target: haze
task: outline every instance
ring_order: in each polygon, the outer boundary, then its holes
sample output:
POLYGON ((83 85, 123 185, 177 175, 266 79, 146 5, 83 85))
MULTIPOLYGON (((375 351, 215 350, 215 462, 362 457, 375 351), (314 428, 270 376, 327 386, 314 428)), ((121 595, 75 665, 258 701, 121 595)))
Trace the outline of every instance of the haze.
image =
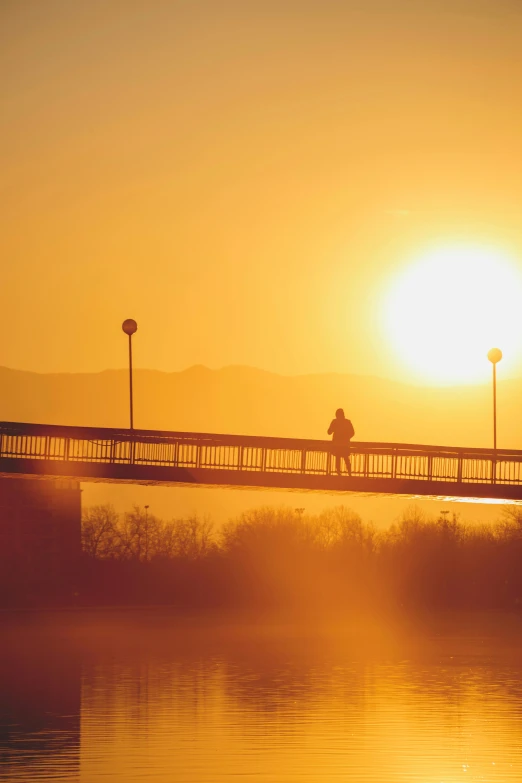
MULTIPOLYGON (((90 372, 126 365, 120 322, 131 315, 140 323, 134 349, 136 365, 171 372, 199 363, 214 367, 243 363, 281 373, 346 372, 423 382, 389 347, 381 317, 382 300, 400 270, 438 244, 469 243, 507 254, 521 271, 522 138, 520 4, 506 0, 320 2, 114 2, 27 1, 2 3, 0 41, 3 99, 1 248, 4 261, 0 303, 2 365, 41 372, 90 372)), ((505 375, 521 375, 520 359, 506 356, 505 375)))
POLYGON ((423 783, 456 780, 522 781, 521 619, 522 585, 522 155, 522 0, 0 0, 1 141, 0 430, 0 781, 81 780, 90 783, 167 783, 310 782, 423 783), (143 430, 177 431, 166 437, 143 430))

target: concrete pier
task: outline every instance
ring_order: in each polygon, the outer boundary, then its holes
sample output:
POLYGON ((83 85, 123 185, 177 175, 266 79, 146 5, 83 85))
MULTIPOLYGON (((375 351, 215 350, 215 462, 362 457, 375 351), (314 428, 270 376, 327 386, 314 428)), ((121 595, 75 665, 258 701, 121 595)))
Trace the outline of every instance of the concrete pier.
POLYGON ((74 592, 74 579, 81 555, 81 492, 79 481, 64 479, 36 479, 0 477, 0 586, 4 595, 3 605, 9 605, 11 596, 15 604, 24 598, 31 602, 38 602, 39 597, 67 597, 74 592))

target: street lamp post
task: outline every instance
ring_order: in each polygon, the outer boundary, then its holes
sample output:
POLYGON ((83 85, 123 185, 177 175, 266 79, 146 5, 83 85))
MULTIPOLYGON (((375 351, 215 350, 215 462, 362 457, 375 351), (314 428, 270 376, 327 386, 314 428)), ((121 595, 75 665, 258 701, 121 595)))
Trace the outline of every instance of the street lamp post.
POLYGON ((133 380, 132 357, 132 336, 137 330, 137 324, 135 320, 131 319, 126 319, 122 325, 122 329, 129 339, 129 383, 130 405, 130 429, 133 430, 133 380))
POLYGON ((497 433, 496 410, 496 365, 502 358, 502 353, 500 349, 496 348, 492 348, 487 355, 489 360, 492 364, 493 376, 493 422, 494 444, 494 450, 496 453, 497 445, 497 433))

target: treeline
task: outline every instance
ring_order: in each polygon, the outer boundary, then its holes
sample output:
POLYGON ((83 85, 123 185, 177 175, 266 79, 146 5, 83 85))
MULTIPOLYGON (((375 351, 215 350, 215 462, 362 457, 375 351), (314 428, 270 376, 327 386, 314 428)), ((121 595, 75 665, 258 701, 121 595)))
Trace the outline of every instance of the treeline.
POLYGON ((77 599, 80 603, 168 603, 188 611, 198 608, 282 611, 309 615, 350 610, 389 609, 519 609, 522 599, 522 508, 506 506, 496 526, 475 526, 463 524, 456 515, 442 514, 437 520, 423 516, 414 506, 407 510, 400 522, 380 532, 344 506, 315 515, 306 515, 302 509, 262 508, 247 512, 215 531, 209 521, 195 516, 166 522, 138 507, 120 516, 108 505, 86 509, 82 528, 83 562, 78 574, 77 599))
POLYGON ((147 508, 134 507, 132 511, 119 515, 112 506, 108 504, 94 506, 86 509, 82 516, 82 549, 85 555, 91 558, 147 562, 160 559, 186 558, 191 559, 205 557, 215 545, 212 524, 207 520, 195 516, 166 522, 148 512, 147 508))

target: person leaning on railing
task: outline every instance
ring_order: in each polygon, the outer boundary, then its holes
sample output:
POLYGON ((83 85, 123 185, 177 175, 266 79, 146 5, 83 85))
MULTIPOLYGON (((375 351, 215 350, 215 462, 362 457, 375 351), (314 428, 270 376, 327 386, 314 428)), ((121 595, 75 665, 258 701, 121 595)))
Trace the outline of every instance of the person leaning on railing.
POLYGON ((336 459, 336 470, 339 475, 341 474, 341 460, 343 458, 349 475, 352 476, 350 457, 350 443, 351 439, 354 435, 354 429, 351 421, 345 418, 344 409, 338 408, 328 430, 328 435, 332 435, 332 453, 336 459))

